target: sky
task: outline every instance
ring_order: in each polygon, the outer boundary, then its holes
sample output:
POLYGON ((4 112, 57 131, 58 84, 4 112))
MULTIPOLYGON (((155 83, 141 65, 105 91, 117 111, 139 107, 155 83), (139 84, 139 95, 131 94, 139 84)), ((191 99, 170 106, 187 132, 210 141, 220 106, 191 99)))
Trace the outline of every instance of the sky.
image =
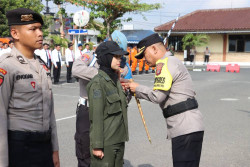
MULTIPOLYGON (((205 9, 210 9, 233 8, 239 8, 250 7, 250 0, 142 0, 139 2, 149 3, 147 4, 156 3, 160 3, 162 7, 161 9, 146 12, 142 13, 146 18, 148 20, 144 20, 142 15, 140 14, 129 13, 124 15, 123 18, 124 19, 131 17, 134 21, 127 22, 123 22, 123 25, 133 25, 134 29, 137 29, 152 30, 156 27, 160 25, 168 22, 177 18, 178 15, 183 16, 196 10, 205 9)), ((78 7, 69 3, 62 4, 66 9, 67 14, 68 13, 73 13, 80 10, 83 10, 83 7, 78 7)), ((51 2, 49 2, 49 6, 51 7, 51 12, 55 12, 55 14, 58 10, 57 6, 51 2)), ((43 0, 43 4, 45 4, 45 0, 43 0)))

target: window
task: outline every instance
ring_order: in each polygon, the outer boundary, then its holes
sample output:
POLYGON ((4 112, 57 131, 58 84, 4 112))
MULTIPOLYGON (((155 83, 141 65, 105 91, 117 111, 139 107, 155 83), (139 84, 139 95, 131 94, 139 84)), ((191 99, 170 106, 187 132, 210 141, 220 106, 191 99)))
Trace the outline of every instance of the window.
POLYGON ((183 36, 170 36, 168 40, 168 46, 174 46, 175 51, 182 51, 182 47, 183 43, 182 40, 183 36))
POLYGON ((250 40, 248 41, 246 41, 245 44, 245 50, 246 52, 250 52, 250 40))
POLYGON ((229 51, 232 52, 250 52, 250 35, 229 35, 229 51))
POLYGON ((229 40, 229 51, 236 51, 236 42, 238 41, 234 40, 229 40))

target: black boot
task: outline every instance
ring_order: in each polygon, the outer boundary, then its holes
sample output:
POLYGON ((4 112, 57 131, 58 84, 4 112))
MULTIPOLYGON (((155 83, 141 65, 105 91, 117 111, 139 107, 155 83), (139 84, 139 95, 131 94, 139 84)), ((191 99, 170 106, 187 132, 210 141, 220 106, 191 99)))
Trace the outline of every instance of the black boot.
POLYGON ((145 72, 147 75, 149 73, 147 69, 145 72))
POLYGON ((152 73, 155 73, 155 70, 152 70, 152 73))
POLYGON ((144 71, 139 71, 139 74, 142 74, 143 72, 144 71))
POLYGON ((137 73, 138 72, 134 71, 133 70, 132 75, 137 75, 137 73))

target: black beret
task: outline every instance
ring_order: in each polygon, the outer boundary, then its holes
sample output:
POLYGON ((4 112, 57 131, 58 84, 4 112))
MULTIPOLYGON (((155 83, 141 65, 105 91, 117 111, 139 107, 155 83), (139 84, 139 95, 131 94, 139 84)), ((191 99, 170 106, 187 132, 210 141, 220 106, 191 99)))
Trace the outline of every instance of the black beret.
POLYGON ((108 53, 114 55, 126 55, 130 54, 126 51, 125 51, 119 47, 119 46, 116 42, 112 41, 106 41, 108 42, 104 42, 99 45, 96 50, 97 55, 97 59, 100 55, 101 56, 108 54, 108 53))
POLYGON ((138 50, 138 52, 135 56, 135 58, 140 59, 142 59, 144 55, 144 52, 148 46, 150 46, 156 43, 162 42, 163 44, 163 39, 156 33, 153 34, 143 39, 139 42, 137 46, 138 50))
POLYGON ((37 13, 30 9, 24 8, 16 8, 18 9, 11 10, 6 13, 6 16, 8 20, 8 24, 9 26, 14 25, 24 25, 36 23, 41 23, 42 26, 44 23, 42 17, 37 13))

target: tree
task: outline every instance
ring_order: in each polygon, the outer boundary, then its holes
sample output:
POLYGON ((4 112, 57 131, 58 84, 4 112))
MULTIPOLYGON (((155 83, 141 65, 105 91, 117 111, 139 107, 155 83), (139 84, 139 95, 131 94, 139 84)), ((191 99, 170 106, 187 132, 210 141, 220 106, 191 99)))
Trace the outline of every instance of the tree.
POLYGON ((43 9, 44 7, 40 0, 0 0, 0 36, 5 37, 10 35, 9 33, 9 29, 7 20, 6 16, 6 12, 13 9, 20 8, 28 8, 38 13, 40 13, 43 9))
POLYGON ((182 40, 183 44, 183 48, 185 51, 186 47, 188 47, 192 48, 193 46, 200 47, 198 46, 203 46, 207 44, 209 40, 209 36, 205 34, 196 34, 198 35, 190 34, 186 34, 183 38, 182 40))
MULTIPOLYGON (((102 31, 103 36, 105 34, 109 37, 112 32, 121 24, 121 17, 126 13, 131 12, 135 13, 139 13, 160 8, 160 4, 158 3, 152 4, 140 3, 140 0, 65 0, 67 1, 78 6, 82 6, 86 7, 91 10, 90 17, 97 18, 101 18, 104 20, 103 25, 107 28, 102 31)), ((132 19, 130 18, 129 18, 124 21, 129 21, 132 19)))
POLYGON ((62 38, 58 35, 51 35, 49 36, 52 41, 51 48, 54 48, 56 44, 60 44, 63 48, 67 48, 68 47, 68 43, 70 42, 68 39, 64 38, 62 38))

